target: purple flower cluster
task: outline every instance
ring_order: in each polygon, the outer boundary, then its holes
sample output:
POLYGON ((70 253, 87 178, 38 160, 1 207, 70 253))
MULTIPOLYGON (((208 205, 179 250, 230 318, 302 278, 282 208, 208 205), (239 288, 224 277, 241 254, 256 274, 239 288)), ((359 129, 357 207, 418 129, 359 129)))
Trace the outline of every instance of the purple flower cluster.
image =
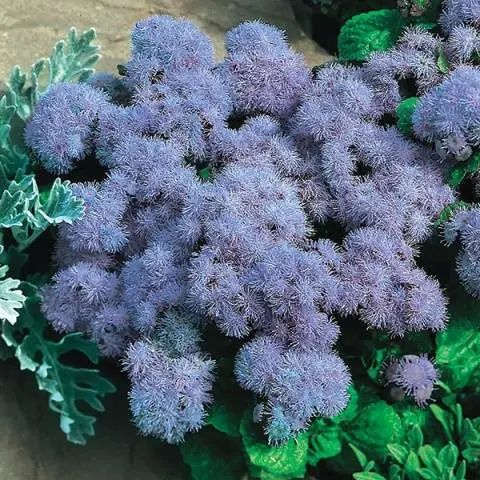
POLYGON ((363 79, 372 87, 378 107, 383 113, 394 113, 399 103, 405 98, 402 89, 402 81, 411 81, 418 92, 422 94, 441 81, 443 75, 437 66, 438 55, 442 48, 442 39, 419 27, 410 27, 405 30, 394 48, 384 52, 377 52, 370 55, 362 71, 363 79))
POLYGON ((391 395, 400 400, 404 395, 410 395, 419 406, 425 407, 433 392, 434 386, 438 378, 438 373, 434 366, 426 355, 405 355, 398 359, 393 359, 385 365, 382 372, 385 383, 392 387, 391 395))
POLYGON ((185 311, 169 311, 157 322, 156 331, 148 337, 136 341, 129 346, 124 361, 125 368, 128 372, 132 382, 130 397, 132 413, 139 428, 143 433, 155 436, 172 443, 177 443, 183 440, 185 433, 201 428, 207 415, 206 407, 211 403, 212 397, 210 392, 213 379, 214 362, 201 353, 199 346, 200 335, 196 325, 197 320, 185 311))
MULTIPOLYGON (((480 5, 478 0, 448 0, 440 20, 444 26, 449 23, 452 28, 444 28, 444 36, 436 35, 419 26, 415 26, 406 28, 395 46, 388 51, 376 52, 370 55, 362 69, 362 78, 372 89, 377 108, 381 113, 394 114, 400 102, 410 96, 420 96, 426 94, 439 85, 453 72, 459 67, 469 67, 476 72, 480 47, 480 33, 477 20, 467 21, 467 17, 473 20, 475 13, 480 20, 480 5), (447 18, 461 16, 462 11, 465 15, 465 21, 447 21, 447 18)), ((472 72, 469 79, 458 80, 457 84, 468 85, 475 80, 476 73, 472 72)), ((459 112, 446 113, 456 122, 459 117, 459 112)), ((443 99, 439 103, 443 108, 448 109, 449 102, 443 99)), ((470 97, 465 100, 465 104, 472 101, 470 97)), ((459 120, 467 122, 467 118, 459 120)), ((420 137, 426 136, 420 133, 420 137)))
POLYGON ((380 328, 389 331, 392 335, 402 336, 409 331, 418 331, 427 329, 438 331, 445 327, 447 312, 445 299, 436 280, 426 275, 424 271, 416 267, 411 249, 402 240, 392 237, 381 231, 371 228, 365 228, 349 233, 344 241, 344 253, 340 267, 340 276, 344 289, 345 296, 341 305, 341 311, 347 313, 358 311, 361 319, 370 327, 380 328))
POLYGON ((439 22, 445 32, 450 33, 457 27, 462 26, 467 26, 480 27, 480 4, 479 0, 446 0, 444 3, 444 7, 439 18, 439 22))
POLYGON ((55 84, 50 87, 48 94, 49 101, 39 102, 36 108, 35 119, 28 124, 25 131, 25 138, 27 145, 35 145, 35 149, 41 157, 42 162, 45 168, 55 174, 63 174, 68 172, 74 167, 74 163, 86 157, 92 148, 92 138, 94 124, 100 110, 106 107, 108 103, 108 98, 104 93, 85 84, 55 84))
POLYGON ((452 245, 458 238, 462 247, 457 257, 457 273, 466 290, 474 297, 480 298, 480 208, 476 207, 468 210, 458 210, 444 226, 444 238, 447 245, 452 245))
POLYGON ((413 115, 413 127, 417 136, 423 140, 435 142, 438 150, 446 155, 451 154, 457 161, 465 161, 472 153, 472 149, 480 147, 480 69, 476 67, 465 66, 456 68, 443 82, 421 97, 413 115))
POLYGON ((357 316, 371 328, 382 328, 399 337, 408 331, 441 329, 446 321, 446 302, 437 282, 416 266, 412 251, 429 236, 433 220, 455 196, 442 181, 442 165, 434 150, 404 138, 394 129, 381 126, 379 121, 385 110, 379 101, 379 89, 364 79, 367 69, 329 65, 312 76, 300 55, 290 50, 281 31, 258 22, 247 22, 226 33, 226 59, 215 64, 211 41, 188 22, 162 15, 138 22, 132 33, 132 55, 123 78, 97 74, 88 85, 59 84, 42 97, 26 132, 26 140, 46 170, 67 174, 81 160, 99 163, 107 171, 105 180, 74 185, 75 194, 86 201, 85 218, 60 228, 55 259, 59 271, 44 291, 44 312, 57 330, 86 332, 97 342, 105 355, 122 358, 132 383, 130 399, 134 419, 141 431, 174 442, 181 441, 185 433, 202 427, 211 399, 215 363, 201 348, 201 339, 210 323, 224 335, 243 342, 235 358, 235 376, 240 386, 257 394, 257 419, 263 423, 270 442, 281 442, 307 427, 313 416, 334 416, 347 405, 350 374, 334 347, 340 332, 333 315, 357 316), (328 220, 348 232, 342 245, 317 236, 328 220), (207 180, 199 173, 209 171, 207 180))
POLYGON ((305 64, 303 57, 289 48, 282 32, 274 27, 264 25, 260 22, 248 22, 232 29, 225 35, 225 45, 227 53, 227 57, 219 68, 231 88, 236 111, 246 114, 264 113, 283 118, 288 118, 297 106, 302 95, 311 85, 311 75, 305 64))

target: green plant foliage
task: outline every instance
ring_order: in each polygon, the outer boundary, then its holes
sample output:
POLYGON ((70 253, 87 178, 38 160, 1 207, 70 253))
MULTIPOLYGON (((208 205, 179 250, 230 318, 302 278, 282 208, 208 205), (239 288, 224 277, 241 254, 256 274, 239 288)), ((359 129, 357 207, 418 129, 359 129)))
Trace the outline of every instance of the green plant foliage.
POLYGON ((460 209, 468 208, 471 205, 462 201, 455 201, 445 207, 434 224, 437 228, 447 222, 453 213, 460 209))
POLYGON ((242 412, 237 409, 232 408, 228 403, 228 399, 222 397, 218 395, 214 395, 215 401, 212 406, 206 423, 221 432, 232 437, 240 437, 240 425, 242 418, 242 412))
POLYGON ((383 461, 388 453, 386 444, 403 438, 405 429, 401 418, 394 408, 378 397, 372 390, 362 387, 357 391, 353 386, 349 389, 350 401, 346 409, 339 415, 330 419, 316 419, 309 430, 309 440, 308 463, 315 466, 322 460, 331 458, 333 469, 343 473, 352 473, 356 467, 357 462, 352 454, 352 450, 346 447, 348 443, 354 451, 364 449, 377 460, 383 461))
POLYGON ((308 464, 316 466, 320 460, 331 458, 335 456, 341 452, 344 444, 343 427, 357 416, 359 407, 359 394, 352 384, 348 390, 350 398, 347 407, 338 415, 330 419, 319 418, 314 421, 309 430, 309 439, 308 464))
POLYGON ((399 344, 393 344, 389 341, 387 346, 381 337, 376 335, 371 339, 366 339, 364 345, 366 351, 362 357, 362 362, 370 379, 375 382, 379 381, 381 368, 390 357, 396 357, 401 356, 401 350, 399 344))
POLYGON ((342 451, 343 443, 341 428, 339 425, 334 425, 328 424, 321 419, 317 419, 313 423, 309 430, 310 437, 308 455, 308 464, 315 466, 321 460, 333 457, 337 455, 342 451))
POLYGON ((448 174, 447 181, 449 185, 453 188, 457 188, 468 174, 473 173, 480 169, 480 153, 474 153, 467 161, 458 163, 452 168, 448 174))
POLYGON ((393 407, 389 405, 382 399, 374 403, 370 403, 361 408, 356 416, 345 428, 344 433, 349 442, 367 451, 375 459, 382 459, 387 455, 386 445, 396 440, 402 436, 402 424, 399 416, 393 407))
POLYGON ((408 136, 413 135, 412 118, 413 113, 419 100, 418 97, 410 97, 401 102, 398 106, 396 112, 397 122, 397 126, 398 130, 408 136))
POLYGON ((443 74, 448 74, 450 70, 450 65, 449 67, 448 59, 445 53, 442 48, 438 53, 436 65, 437 65, 437 69, 443 74))
POLYGON ((360 400, 359 394, 353 384, 348 387, 349 401, 347 407, 338 415, 330 419, 331 423, 337 424, 350 421, 354 419, 358 413, 359 406, 360 400))
POLYGON ((263 480, 272 479, 288 479, 303 478, 306 472, 306 468, 308 452, 308 433, 304 432, 280 446, 270 446, 265 443, 264 439, 257 435, 254 425, 251 419, 252 415, 248 409, 242 420, 240 430, 245 451, 250 464, 250 468, 252 476, 260 478, 263 480))
POLYGON ((12 127, 11 123, 16 111, 16 107, 7 103, 7 96, 5 95, 0 98, 0 188, 4 189, 8 183, 9 179, 13 178, 18 170, 24 171, 31 162, 26 152, 23 144, 23 140, 18 134, 15 142, 12 138, 12 127))
POLYGON ((431 444, 424 442, 424 435, 420 426, 416 425, 411 426, 402 442, 389 443, 387 447, 389 455, 387 463, 382 466, 373 461, 367 462, 367 456, 360 450, 352 445, 351 446, 363 471, 354 473, 353 477, 358 480, 372 480, 376 479, 393 480, 463 480, 467 478, 467 465, 471 464, 474 470, 480 460, 480 451, 479 447, 480 437, 480 418, 474 419, 464 419, 461 406, 457 403, 448 411, 436 405, 431 405, 430 410, 443 429, 444 443, 438 442, 431 444))
POLYGON ((246 470, 241 453, 241 446, 239 442, 233 442, 227 437, 223 436, 218 433, 207 428, 195 434, 187 436, 187 440, 179 446, 183 461, 191 468, 191 477, 195 480, 238 480, 246 470))
POLYGON ((88 368, 76 368, 66 364, 61 359, 62 355, 73 352, 83 353, 92 363, 97 364, 99 359, 98 349, 93 343, 84 339, 80 333, 67 334, 58 341, 50 340, 45 337, 47 323, 40 310, 41 298, 34 285, 23 283, 21 288, 28 296, 21 311, 17 323, 13 326, 3 321, 3 330, 2 337, 8 346, 14 348, 21 370, 29 370, 34 373, 40 390, 45 390, 49 395, 49 405, 52 410, 60 415, 60 428, 71 442, 82 445, 86 443, 86 435, 94 435, 95 417, 82 411, 80 401, 99 412, 105 411, 101 400, 106 394, 115 392, 115 385, 100 375, 99 370, 88 368))
POLYGON ((340 32, 338 39, 338 52, 340 60, 353 60, 358 61, 365 60, 371 53, 379 51, 384 51, 394 46, 403 29, 408 23, 406 19, 396 10, 383 9, 360 14, 353 17, 345 23, 340 32))
POLYGON ((451 442, 456 442, 461 455, 472 468, 478 469, 480 466, 480 417, 472 419, 464 417, 461 404, 455 404, 450 406, 449 410, 446 410, 437 405, 431 405, 430 409, 433 415, 442 427, 444 436, 451 442))
POLYGON ((436 361, 442 373, 442 380, 447 383, 452 390, 460 390, 468 385, 480 393, 480 302, 465 294, 459 294, 450 307, 450 321, 447 329, 437 334, 436 339, 437 346, 436 361))
POLYGON ((428 409, 420 408, 413 403, 408 401, 406 402, 402 402, 395 405, 395 410, 401 419, 403 429, 405 433, 413 427, 418 427, 429 432, 432 436, 436 436, 439 432, 434 417, 428 409))

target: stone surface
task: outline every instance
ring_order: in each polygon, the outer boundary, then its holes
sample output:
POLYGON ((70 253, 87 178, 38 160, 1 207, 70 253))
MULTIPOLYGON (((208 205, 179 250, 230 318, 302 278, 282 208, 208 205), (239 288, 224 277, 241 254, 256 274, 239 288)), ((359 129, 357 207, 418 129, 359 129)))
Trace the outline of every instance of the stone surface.
POLYGON ((57 40, 64 38, 70 26, 75 26, 79 31, 94 27, 97 31, 103 57, 97 70, 116 71, 116 65, 125 61, 129 53, 129 34, 132 26, 137 20, 152 14, 169 14, 188 18, 210 35, 216 45, 219 58, 223 55, 223 34, 230 28, 245 20, 260 19, 284 29, 292 45, 299 51, 305 54, 307 63, 311 66, 324 62, 330 56, 308 38, 295 21, 289 0, 61 0, 2 0, 0 11, 0 78, 4 78, 13 65, 18 64, 25 69, 36 59, 50 54, 51 49, 57 40))
POLYGON ((117 369, 106 364, 106 374, 120 388, 118 392, 108 397, 105 402, 106 413, 97 415, 96 436, 89 439, 86 446, 78 446, 68 443, 59 428, 59 417, 48 409, 47 393, 38 391, 34 377, 30 372, 19 372, 17 360, 13 359, 5 363, 0 362, 0 480, 179 480, 188 477, 188 470, 182 465, 178 450, 153 439, 140 437, 129 420, 126 381, 117 369))

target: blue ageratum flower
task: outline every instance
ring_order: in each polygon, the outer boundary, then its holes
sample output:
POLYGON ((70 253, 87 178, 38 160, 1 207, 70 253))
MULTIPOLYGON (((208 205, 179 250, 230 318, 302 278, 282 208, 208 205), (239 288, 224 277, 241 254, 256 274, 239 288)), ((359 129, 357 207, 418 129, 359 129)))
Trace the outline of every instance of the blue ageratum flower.
POLYGON ((405 355, 398 359, 393 359, 384 366, 383 373, 383 377, 386 383, 394 387, 401 389, 404 394, 411 396, 418 405, 424 407, 431 398, 435 384, 438 378, 438 373, 432 361, 424 354, 420 355, 405 355))

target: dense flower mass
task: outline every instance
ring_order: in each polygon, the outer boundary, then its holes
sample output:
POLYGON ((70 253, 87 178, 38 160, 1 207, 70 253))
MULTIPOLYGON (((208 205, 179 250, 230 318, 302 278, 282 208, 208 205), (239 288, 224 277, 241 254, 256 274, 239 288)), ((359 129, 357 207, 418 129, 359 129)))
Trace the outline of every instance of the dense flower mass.
MULTIPOLYGON (((138 22, 132 33, 132 54, 124 76, 97 75, 84 85, 60 84, 43 95, 26 132, 26 139, 46 171, 65 174, 83 163, 105 169, 105 176, 73 185, 74 193, 85 200, 86 214, 80 221, 60 227, 55 259, 59 271, 44 291, 43 311, 58 331, 83 331, 96 341, 105 355, 122 358, 132 383, 130 398, 134 419, 141 431, 175 443, 202 426, 211 403, 216 361, 202 342, 212 327, 239 344, 234 370, 238 385, 256 394, 256 419, 262 422, 270 442, 278 443, 305 429, 313 416, 334 416, 347 405, 350 373, 334 348, 341 331, 334 317, 349 316, 399 337, 410 331, 442 329, 446 323, 446 300, 438 283, 417 266, 413 255, 418 244, 430 236, 433 221, 454 198, 452 190, 443 183, 444 165, 435 148, 406 138, 382 120, 399 99, 398 85, 389 76, 376 74, 391 60, 379 56, 362 67, 330 65, 312 74, 301 56, 289 48, 281 31, 258 22, 247 22, 226 33, 226 59, 215 64, 212 42, 189 22, 162 15, 138 22), (322 238, 328 224, 335 225, 338 241, 322 238)), ((429 60, 438 40, 417 30, 409 32, 399 47, 399 56, 418 49, 429 60)), ((415 71, 425 79, 430 75, 427 64, 415 71)))
POLYGON ((469 210, 461 210, 455 213, 444 228, 444 237, 447 244, 450 245, 459 238, 461 246, 462 247, 457 257, 457 270, 459 277, 465 288, 473 297, 480 298, 480 208, 473 208, 469 210))
POLYGON ((461 25, 468 25, 476 27, 480 26, 480 2, 477 0, 445 0, 444 8, 440 16, 439 21, 445 32, 451 33, 454 28, 461 25))
POLYGON ((472 154, 472 149, 480 147, 480 99, 478 93, 480 89, 480 69, 470 66, 459 67, 443 82, 421 98, 413 116, 413 128, 420 139, 436 142, 444 150, 446 154, 450 154, 460 161, 465 160, 472 154))

